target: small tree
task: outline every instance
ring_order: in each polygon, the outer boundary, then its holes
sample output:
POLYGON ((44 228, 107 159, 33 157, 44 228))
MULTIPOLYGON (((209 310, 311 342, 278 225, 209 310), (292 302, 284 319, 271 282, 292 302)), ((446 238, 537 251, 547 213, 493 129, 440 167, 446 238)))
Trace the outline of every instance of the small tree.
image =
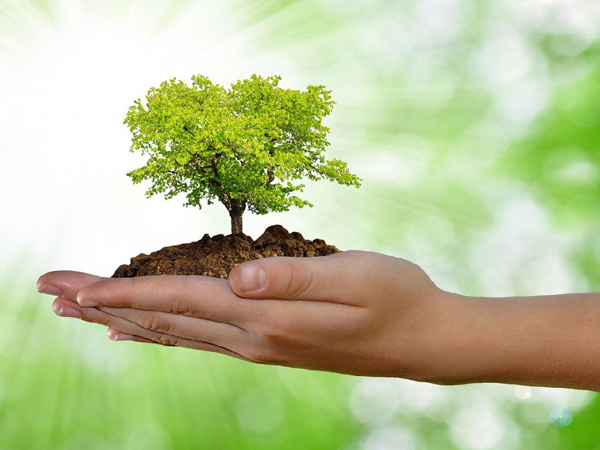
POLYGON ((147 197, 163 192, 167 199, 184 192, 188 199, 184 205, 202 207, 201 202, 204 198, 211 205, 216 198, 224 204, 230 214, 232 234, 242 233, 242 216, 246 208, 257 214, 286 211, 292 206, 313 205, 292 193, 301 191, 304 185, 293 182, 304 177, 312 180, 327 179, 346 185, 360 186, 360 179, 348 171, 346 163, 336 159, 326 160, 323 153, 329 143, 325 136, 330 129, 322 125, 322 119, 331 112, 333 104, 329 91, 322 86, 309 86, 305 92, 278 87, 279 76, 264 78, 254 75, 248 80, 239 81, 227 89, 212 83, 206 76, 192 76, 192 86, 174 79, 161 83, 160 88, 151 88, 146 97, 146 105, 138 99, 129 109, 124 122, 133 134, 131 152, 138 150, 149 157, 146 165, 128 173, 135 184, 149 178, 153 183, 146 193, 147 197))

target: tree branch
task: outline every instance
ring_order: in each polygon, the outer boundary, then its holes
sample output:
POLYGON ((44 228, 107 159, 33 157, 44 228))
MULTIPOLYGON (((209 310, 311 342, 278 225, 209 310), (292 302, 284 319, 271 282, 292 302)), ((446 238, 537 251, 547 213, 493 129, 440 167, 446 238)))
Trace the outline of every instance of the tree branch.
POLYGON ((271 184, 274 180, 275 179, 274 174, 274 169, 271 167, 270 166, 267 170, 268 179, 261 182, 261 186, 265 186, 271 184))

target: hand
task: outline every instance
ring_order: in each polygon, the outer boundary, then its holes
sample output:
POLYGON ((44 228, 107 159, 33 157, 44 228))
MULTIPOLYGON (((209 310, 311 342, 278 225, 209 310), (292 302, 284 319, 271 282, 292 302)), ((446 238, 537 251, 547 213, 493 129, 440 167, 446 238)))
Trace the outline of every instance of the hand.
POLYGON ((421 268, 405 260, 370 252, 349 251, 324 257, 306 258, 270 258, 248 262, 235 267, 228 280, 196 276, 154 276, 119 279, 103 278, 77 272, 62 271, 46 273, 37 282, 41 292, 58 295, 52 307, 58 314, 108 326, 109 337, 115 340, 129 340, 213 351, 253 362, 368 376, 391 376, 442 383, 453 376, 451 370, 456 364, 460 332, 460 297, 438 289, 421 268))

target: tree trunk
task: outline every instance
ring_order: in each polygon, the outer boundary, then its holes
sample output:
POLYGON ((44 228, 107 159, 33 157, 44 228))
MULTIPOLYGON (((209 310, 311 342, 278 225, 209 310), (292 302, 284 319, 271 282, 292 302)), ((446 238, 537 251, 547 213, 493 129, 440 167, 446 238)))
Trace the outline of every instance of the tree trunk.
POLYGON ((246 207, 246 203, 241 201, 232 199, 231 202, 231 208, 229 209, 229 213, 231 220, 231 234, 242 234, 243 230, 243 225, 242 216, 244 212, 246 207))
POLYGON ((234 212, 230 212, 231 224, 231 233, 234 234, 242 234, 243 224, 242 214, 236 215, 232 213, 234 212))

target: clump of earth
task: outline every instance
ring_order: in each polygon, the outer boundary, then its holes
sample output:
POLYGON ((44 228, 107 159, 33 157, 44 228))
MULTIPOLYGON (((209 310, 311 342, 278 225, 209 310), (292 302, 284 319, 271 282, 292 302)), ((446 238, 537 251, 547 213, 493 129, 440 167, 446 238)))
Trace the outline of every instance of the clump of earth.
POLYGON ((298 232, 289 232, 280 225, 275 225, 266 229, 262 235, 255 240, 245 234, 225 235, 220 234, 211 237, 206 233, 201 240, 194 242, 165 247, 148 255, 143 253, 131 259, 130 263, 119 266, 112 277, 117 278, 157 275, 196 275, 209 276, 226 279, 234 266, 246 261, 278 256, 299 257, 309 257, 326 256, 341 251, 334 246, 326 244, 322 239, 307 240, 298 232))

